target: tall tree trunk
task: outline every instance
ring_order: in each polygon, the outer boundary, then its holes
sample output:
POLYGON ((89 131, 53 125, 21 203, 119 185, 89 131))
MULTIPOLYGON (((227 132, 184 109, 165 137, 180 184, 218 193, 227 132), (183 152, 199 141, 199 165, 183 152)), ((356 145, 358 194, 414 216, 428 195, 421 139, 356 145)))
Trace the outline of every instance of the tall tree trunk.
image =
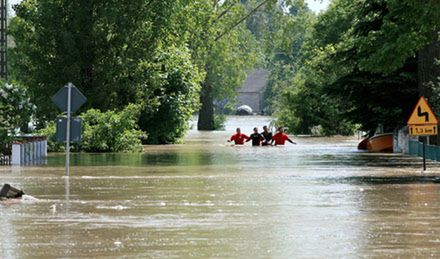
POLYGON ((200 97, 201 105, 201 107, 199 111, 198 126, 198 130, 204 130, 208 131, 210 130, 214 130, 214 108, 212 92, 212 86, 209 84, 205 82, 203 85, 200 97))
MULTIPOLYGON (((202 131, 210 131, 214 130, 214 108, 212 92, 212 86, 208 83, 206 79, 202 86, 202 89, 200 95, 200 100, 201 106, 199 110, 199 114, 197 128, 202 131)), ((213 10, 216 10, 218 5, 219 0, 213 0, 213 10)), ((209 73, 209 68, 205 63, 205 71, 209 73)), ((210 45, 208 53, 210 52, 211 47, 210 45)), ((207 55, 209 58, 209 54, 207 55)))

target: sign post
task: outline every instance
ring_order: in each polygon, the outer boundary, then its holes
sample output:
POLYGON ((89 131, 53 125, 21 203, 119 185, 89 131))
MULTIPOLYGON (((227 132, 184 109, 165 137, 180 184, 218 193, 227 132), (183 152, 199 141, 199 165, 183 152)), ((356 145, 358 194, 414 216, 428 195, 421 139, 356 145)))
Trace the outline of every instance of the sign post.
POLYGON ((408 127, 410 136, 421 136, 423 145, 422 149, 423 159, 423 171, 426 171, 426 140, 427 136, 434 135, 438 135, 438 121, 436 117, 431 108, 424 97, 421 96, 410 117, 407 122, 408 127))
POLYGON ((66 134, 66 160, 65 164, 66 168, 66 176, 70 176, 70 152, 71 132, 71 113, 76 111, 85 103, 87 99, 73 84, 69 82, 69 83, 59 90, 52 98, 53 102, 57 105, 57 107, 67 114, 66 123, 65 136, 66 134))
POLYGON ((428 137, 422 137, 422 141, 423 145, 422 147, 423 159, 423 171, 426 171, 426 138, 428 137))
POLYGON ((70 174, 70 112, 72 101, 72 83, 68 83, 67 86, 67 118, 66 137, 66 176, 69 176, 70 174))

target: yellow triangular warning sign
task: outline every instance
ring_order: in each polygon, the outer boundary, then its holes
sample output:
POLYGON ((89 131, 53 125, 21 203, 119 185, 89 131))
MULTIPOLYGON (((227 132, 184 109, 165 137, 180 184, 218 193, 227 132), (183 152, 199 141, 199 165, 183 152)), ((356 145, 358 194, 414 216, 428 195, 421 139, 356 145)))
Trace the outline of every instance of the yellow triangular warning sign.
POLYGON ((438 121, 436 117, 431 108, 423 96, 420 98, 411 115, 407 122, 408 125, 421 125, 432 124, 430 125, 438 124, 438 121))

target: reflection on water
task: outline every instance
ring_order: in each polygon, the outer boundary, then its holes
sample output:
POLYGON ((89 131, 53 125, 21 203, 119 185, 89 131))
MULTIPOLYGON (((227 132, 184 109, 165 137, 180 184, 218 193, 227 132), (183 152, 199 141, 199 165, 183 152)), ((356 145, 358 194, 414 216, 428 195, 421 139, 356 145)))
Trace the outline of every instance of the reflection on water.
POLYGON ((224 258, 263 257, 287 258, 302 257, 346 257, 369 256, 423 257, 440 255, 440 211, 438 175, 440 168, 437 163, 427 164, 431 172, 420 178, 421 159, 392 154, 371 154, 356 151, 356 138, 294 138, 299 144, 282 147, 232 147, 225 141, 239 125, 246 134, 254 127, 269 123, 269 117, 232 117, 228 122, 226 131, 210 132, 191 131, 183 145, 147 146, 143 154, 75 154, 72 159, 71 178, 64 178, 64 154, 52 154, 44 167, 0 168, 0 183, 8 182, 19 187, 40 200, 21 204, 0 205, 1 224, 4 235, 0 244, 1 258, 94 257, 184 257, 220 257, 224 258))

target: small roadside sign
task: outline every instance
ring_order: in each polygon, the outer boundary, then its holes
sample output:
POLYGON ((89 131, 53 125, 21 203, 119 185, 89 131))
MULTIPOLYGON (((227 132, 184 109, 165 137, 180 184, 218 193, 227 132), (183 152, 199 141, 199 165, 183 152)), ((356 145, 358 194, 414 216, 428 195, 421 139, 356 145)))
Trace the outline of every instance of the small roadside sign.
POLYGON ((63 87, 52 97, 52 101, 55 103, 58 108, 67 113, 66 118, 58 119, 57 122, 57 130, 56 134, 58 139, 65 139, 66 147, 66 176, 69 176, 70 172, 70 142, 74 141, 79 143, 81 136, 81 121, 76 118, 71 119, 71 113, 76 111, 86 102, 87 98, 70 82, 63 87))
MULTIPOLYGON (((419 136, 429 136, 438 134, 438 120, 425 98, 422 95, 414 108, 412 113, 410 117, 407 122, 409 131, 409 135, 414 137, 419 136)), ((422 150, 423 156, 423 171, 427 170, 426 169, 426 137, 423 137, 422 140, 423 146, 422 150)))
MULTIPOLYGON (((70 142, 79 143, 81 142, 82 120, 81 118, 72 118, 70 121, 70 142)), ((55 137, 57 141, 66 143, 66 136, 67 118, 65 117, 60 117, 56 119, 56 133, 55 137)))
POLYGON ((68 94, 69 88, 70 86, 71 96, 71 108, 70 112, 74 113, 75 112, 87 101, 87 99, 76 87, 76 86, 71 83, 69 83, 63 87, 54 95, 53 94, 52 100, 61 111, 66 112, 67 112, 68 106, 68 94))
POLYGON ((413 136, 424 136, 437 135, 438 133, 438 126, 436 125, 409 125, 409 134, 413 136))
POLYGON ((408 125, 436 125, 438 124, 438 120, 431 108, 424 97, 420 97, 420 98, 411 115, 407 122, 408 125))

